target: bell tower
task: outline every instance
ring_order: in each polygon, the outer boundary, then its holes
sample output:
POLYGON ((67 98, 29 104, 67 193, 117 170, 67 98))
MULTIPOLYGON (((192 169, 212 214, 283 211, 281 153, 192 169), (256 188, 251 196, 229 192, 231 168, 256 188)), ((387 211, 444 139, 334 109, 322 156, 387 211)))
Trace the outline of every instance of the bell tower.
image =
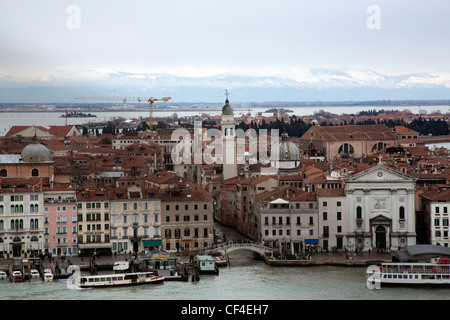
POLYGON ((221 123, 222 143, 223 170, 223 178, 224 180, 238 176, 237 175, 237 170, 236 147, 235 126, 234 113, 233 109, 229 103, 228 96, 228 90, 225 90, 226 98, 225 104, 222 109, 221 123))

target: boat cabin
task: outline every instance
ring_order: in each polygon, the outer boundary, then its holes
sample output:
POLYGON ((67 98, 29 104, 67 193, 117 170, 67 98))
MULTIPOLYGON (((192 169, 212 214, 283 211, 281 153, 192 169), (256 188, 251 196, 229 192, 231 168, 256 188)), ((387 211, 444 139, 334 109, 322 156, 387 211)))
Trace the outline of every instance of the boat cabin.
POLYGON ((147 268, 152 269, 175 269, 177 266, 177 262, 178 258, 166 253, 156 253, 158 254, 153 254, 150 256, 144 256, 144 257, 140 259, 144 261, 147 268))
POLYGON ((207 255, 197 255, 196 257, 196 261, 198 269, 199 269, 200 273, 216 273, 218 270, 216 266, 214 257, 207 255))
POLYGON ((417 245, 407 246, 405 249, 397 251, 392 259, 393 262, 409 263, 411 262, 428 263, 432 262, 432 258, 445 258, 450 259, 450 249, 446 247, 435 245, 419 244, 421 245, 417 245))

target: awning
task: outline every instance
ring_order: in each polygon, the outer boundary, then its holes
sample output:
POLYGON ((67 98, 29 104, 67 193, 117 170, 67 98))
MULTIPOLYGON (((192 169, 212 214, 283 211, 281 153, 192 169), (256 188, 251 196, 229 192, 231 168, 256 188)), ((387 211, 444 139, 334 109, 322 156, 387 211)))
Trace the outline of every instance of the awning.
POLYGON ((313 244, 317 245, 319 244, 319 240, 317 239, 305 239, 305 243, 308 244, 313 244))
POLYGON ((162 241, 160 240, 143 240, 143 245, 144 247, 149 246, 162 246, 162 241))

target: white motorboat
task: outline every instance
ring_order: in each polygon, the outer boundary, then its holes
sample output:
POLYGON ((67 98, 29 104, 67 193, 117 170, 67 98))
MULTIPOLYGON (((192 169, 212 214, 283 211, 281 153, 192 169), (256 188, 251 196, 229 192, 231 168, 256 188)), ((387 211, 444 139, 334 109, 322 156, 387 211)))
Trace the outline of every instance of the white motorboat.
POLYGON ((7 278, 7 275, 5 271, 0 271, 0 280, 3 280, 7 278))
POLYGON ((117 273, 121 273, 126 272, 129 268, 129 262, 127 261, 116 261, 113 266, 113 270, 117 273))
POLYGON ((53 281, 53 277, 54 277, 52 273, 47 272, 46 274, 45 272, 43 277, 45 282, 49 282, 53 281))
POLYGON ((38 270, 36 269, 32 269, 31 268, 30 273, 31 278, 39 278, 40 276, 40 274, 38 270))
POLYGON ((12 275, 13 279, 13 282, 23 282, 23 277, 21 271, 16 271, 18 270, 14 271, 13 271, 12 275))

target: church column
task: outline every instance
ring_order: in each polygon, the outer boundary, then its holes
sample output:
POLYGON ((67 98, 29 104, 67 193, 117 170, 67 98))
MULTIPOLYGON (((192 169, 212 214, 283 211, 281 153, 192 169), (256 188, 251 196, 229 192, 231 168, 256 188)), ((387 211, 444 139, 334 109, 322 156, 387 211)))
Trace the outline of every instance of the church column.
POLYGON ((364 249, 366 242, 367 233, 369 233, 368 237, 374 238, 374 234, 371 230, 370 227, 371 209, 370 205, 371 205, 370 193, 370 189, 363 189, 364 193, 363 204, 364 202, 363 209, 363 226, 364 224, 363 230, 364 234, 363 241, 363 249, 364 249))
POLYGON ((391 196, 391 226, 386 227, 386 249, 396 250, 398 247, 398 234, 393 240, 392 237, 391 232, 395 233, 396 235, 400 231, 399 218, 399 206, 397 189, 392 189, 390 190, 391 196), (393 248, 392 247, 393 243, 397 247, 393 248))

